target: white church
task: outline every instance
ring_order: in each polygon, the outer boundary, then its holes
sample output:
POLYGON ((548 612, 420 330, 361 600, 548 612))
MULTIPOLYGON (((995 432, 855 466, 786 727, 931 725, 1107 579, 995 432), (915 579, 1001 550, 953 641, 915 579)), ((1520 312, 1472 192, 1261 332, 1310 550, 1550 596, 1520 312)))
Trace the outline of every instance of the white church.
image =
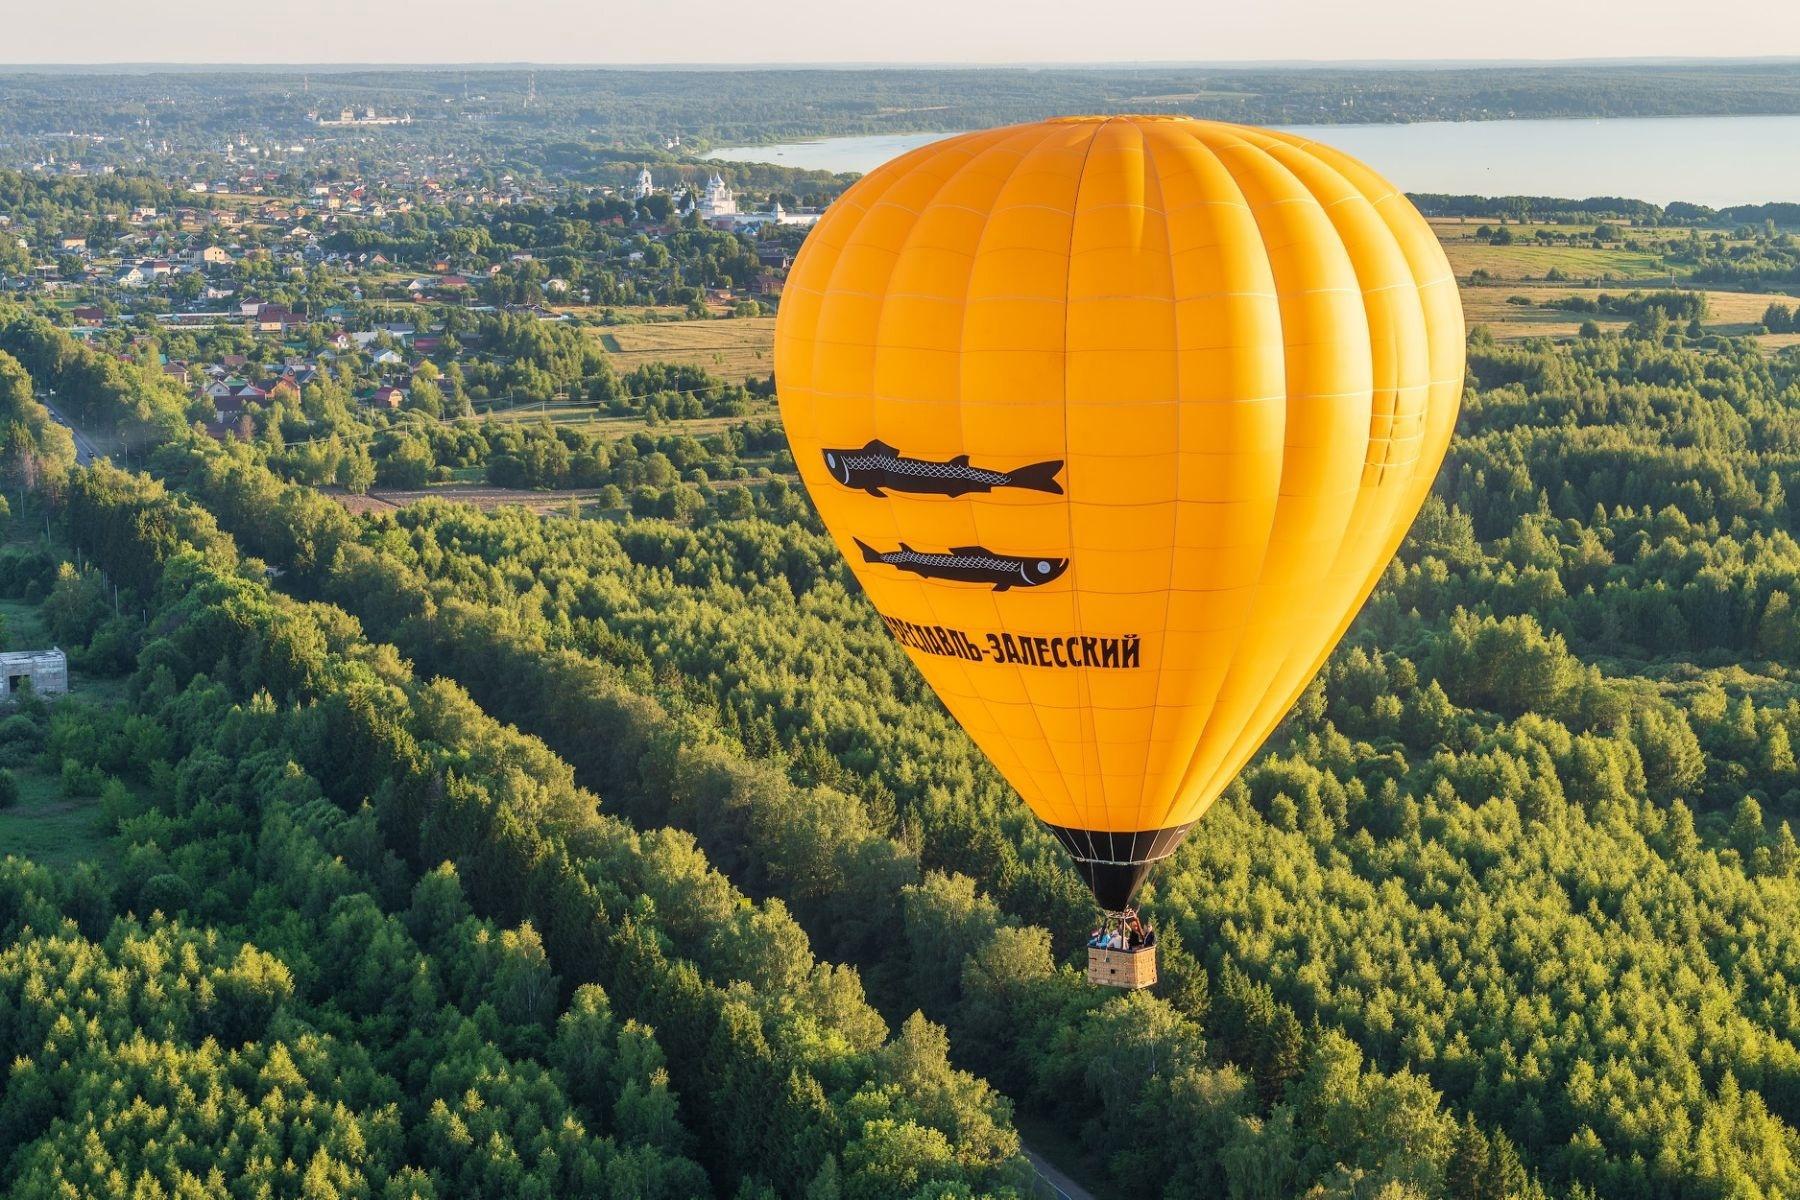
POLYGON ((697 209, 702 220, 711 221, 718 218, 738 215, 738 208, 734 192, 727 186, 721 174, 714 171, 697 201, 697 209))
POLYGON ((721 229, 751 229, 766 225, 808 226, 816 222, 819 216, 815 211, 790 213, 777 201, 766 211, 744 211, 740 209, 734 192, 725 182, 721 174, 716 171, 711 174, 703 190, 689 189, 688 203, 704 222, 721 229))

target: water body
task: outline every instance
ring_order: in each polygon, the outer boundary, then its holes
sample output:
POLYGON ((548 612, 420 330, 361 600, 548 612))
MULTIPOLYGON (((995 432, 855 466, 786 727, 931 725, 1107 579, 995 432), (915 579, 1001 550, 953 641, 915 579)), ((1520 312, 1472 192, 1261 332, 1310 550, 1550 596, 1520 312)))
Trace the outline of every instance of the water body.
MULTIPOLYGON (((1662 203, 1683 200, 1715 207, 1773 201, 1800 201, 1800 116, 1733 116, 1723 117, 1532 120, 1289 127, 1292 132, 1329 143, 1365 161, 1406 191, 1499 195, 1520 194, 1565 197, 1618 196, 1662 203)), ((950 134, 924 133, 842 137, 715 151, 712 158, 840 172, 865 172, 895 156, 950 134)))

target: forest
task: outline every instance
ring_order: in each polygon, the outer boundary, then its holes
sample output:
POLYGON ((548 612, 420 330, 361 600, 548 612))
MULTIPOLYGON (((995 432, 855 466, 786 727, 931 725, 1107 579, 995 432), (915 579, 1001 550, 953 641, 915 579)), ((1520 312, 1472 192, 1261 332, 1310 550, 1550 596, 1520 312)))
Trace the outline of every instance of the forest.
MULTIPOLYGON (((929 695, 842 568, 803 496, 783 479, 689 479, 680 507, 582 520, 427 503, 361 518, 305 485, 266 443, 218 444, 189 432, 175 394, 38 321, 0 320, 7 490, 18 513, 0 584, 53 612, 79 666, 126 675, 125 701, 100 712, 77 699, 0 729, 0 742, 93 768, 118 869, 56 873, 13 860, 8 919, 18 996, 40 996, 147 962, 185 964, 160 993, 255 997, 182 1015, 95 1004, 91 1056, 72 1067, 48 1015, 0 1029, 49 1081, 0 1148, 48 1186, 75 1171, 78 1078, 97 1088, 156 1047, 248 1111, 266 1064, 283 1055, 372 1150, 356 1161, 368 1194, 463 1194, 497 1156, 538 1171, 652 1172, 671 1196, 699 1177, 721 1195, 1000 1195, 1021 1186, 1013 1119, 1070 1148, 1108 1196, 1774 1197, 1800 1190, 1800 843, 1800 691, 1800 559, 1786 497, 1800 482, 1800 364, 1646 302, 1623 331, 1507 344, 1473 331, 1464 419, 1434 496, 1350 635, 1269 745, 1155 878, 1145 902, 1163 932, 1164 980, 1154 995, 1098 995, 1074 971, 1089 901, 1058 850, 929 695), (436 1037, 460 1037, 482 1079, 533 1081, 541 1126, 570 1132, 551 1152, 522 1127, 488 1136, 478 1163, 431 1139, 464 1085, 432 1091, 407 1073, 436 1037), (31 378, 156 444, 148 477, 73 468, 65 433, 31 399, 31 378), (558 1035, 591 1020, 617 1063, 572 1065, 558 1035), (355 956, 317 953, 340 906, 367 922, 355 956), (656 1135, 624 1094, 647 1097, 664 1071, 656 1135), (750 1103, 771 1114, 767 1129, 730 1119, 750 1103), (317 1067, 354 1054, 363 1073, 317 1067)), ((179 1131, 222 1171, 262 1169, 214 1126, 179 1131)), ((341 1163, 324 1120, 290 1136, 341 1163)))
MULTIPOLYGON (((37 605, 84 669, 125 679, 95 701, 31 702, 8 720, 7 760, 59 763, 66 796, 98 795, 110 835, 105 863, 58 874, 11 856, 0 870, 0 1041, 14 1066, 0 1111, 0 1168, 16 1196, 282 1194, 321 1196, 1005 1195, 1019 1172, 1008 1101, 947 1062, 943 1031, 917 1016, 892 1027, 865 1001, 857 973, 819 960, 779 899, 752 901, 708 865, 687 834, 634 828, 605 814, 544 745, 491 719, 451 682, 421 678, 342 610, 280 596, 204 510, 149 479, 104 467, 72 471, 26 498, 58 534, 0 551, 0 589, 37 605)), ((15 387, 4 398, 23 428, 36 403, 15 387)))

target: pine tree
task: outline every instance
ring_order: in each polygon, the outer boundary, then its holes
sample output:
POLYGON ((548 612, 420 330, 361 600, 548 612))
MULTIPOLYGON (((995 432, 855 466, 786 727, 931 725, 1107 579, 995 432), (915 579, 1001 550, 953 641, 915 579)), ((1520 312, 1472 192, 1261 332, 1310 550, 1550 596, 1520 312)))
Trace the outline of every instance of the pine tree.
POLYGON ((1765 833, 1761 809, 1754 797, 1745 794, 1735 806, 1730 830, 1731 842, 1747 861, 1761 844, 1765 833))
POLYGON ((1496 1200, 1523 1200, 1530 1195, 1532 1187, 1531 1179, 1514 1144, 1502 1130, 1492 1136, 1486 1195, 1496 1200))
POLYGON ((1773 873, 1792 879, 1800 869, 1800 846, 1788 821, 1783 820, 1771 851, 1771 866, 1773 873))
POLYGON ((1662 835, 1666 854, 1673 862, 1682 863, 1689 859, 1699 847, 1699 841, 1691 810, 1679 798, 1671 806, 1662 835))
POLYGON ((1477 1125, 1472 1114, 1466 1111, 1454 1137, 1444 1175, 1444 1195, 1462 1200, 1484 1200, 1489 1193, 1487 1189, 1490 1148, 1487 1137, 1477 1125))
POLYGON ((1791 776, 1796 771, 1796 762, 1789 735, 1785 725, 1777 723, 1773 725, 1764 742, 1762 758, 1763 769, 1772 776, 1791 776))
POLYGON ((1792 657, 1795 647, 1796 617, 1788 592, 1778 589, 1770 594, 1757 627, 1756 648, 1758 652, 1771 658, 1786 659, 1792 657))

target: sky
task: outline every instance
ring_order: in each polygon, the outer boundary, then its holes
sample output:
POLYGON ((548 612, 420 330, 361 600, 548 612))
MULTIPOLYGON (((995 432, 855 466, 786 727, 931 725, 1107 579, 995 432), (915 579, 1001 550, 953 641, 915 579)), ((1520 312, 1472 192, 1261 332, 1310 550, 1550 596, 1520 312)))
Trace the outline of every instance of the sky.
POLYGON ((1501 5, 1441 0, 861 0, 316 0, 290 7, 248 4, 240 0, 84 0, 73 6, 30 0, 0 0, 0 64, 187 63, 554 63, 599 65, 742 63, 1071 63, 1527 59, 1800 55, 1800 5, 1791 0, 1741 0, 1709 18, 1689 0, 1513 0, 1501 5))

